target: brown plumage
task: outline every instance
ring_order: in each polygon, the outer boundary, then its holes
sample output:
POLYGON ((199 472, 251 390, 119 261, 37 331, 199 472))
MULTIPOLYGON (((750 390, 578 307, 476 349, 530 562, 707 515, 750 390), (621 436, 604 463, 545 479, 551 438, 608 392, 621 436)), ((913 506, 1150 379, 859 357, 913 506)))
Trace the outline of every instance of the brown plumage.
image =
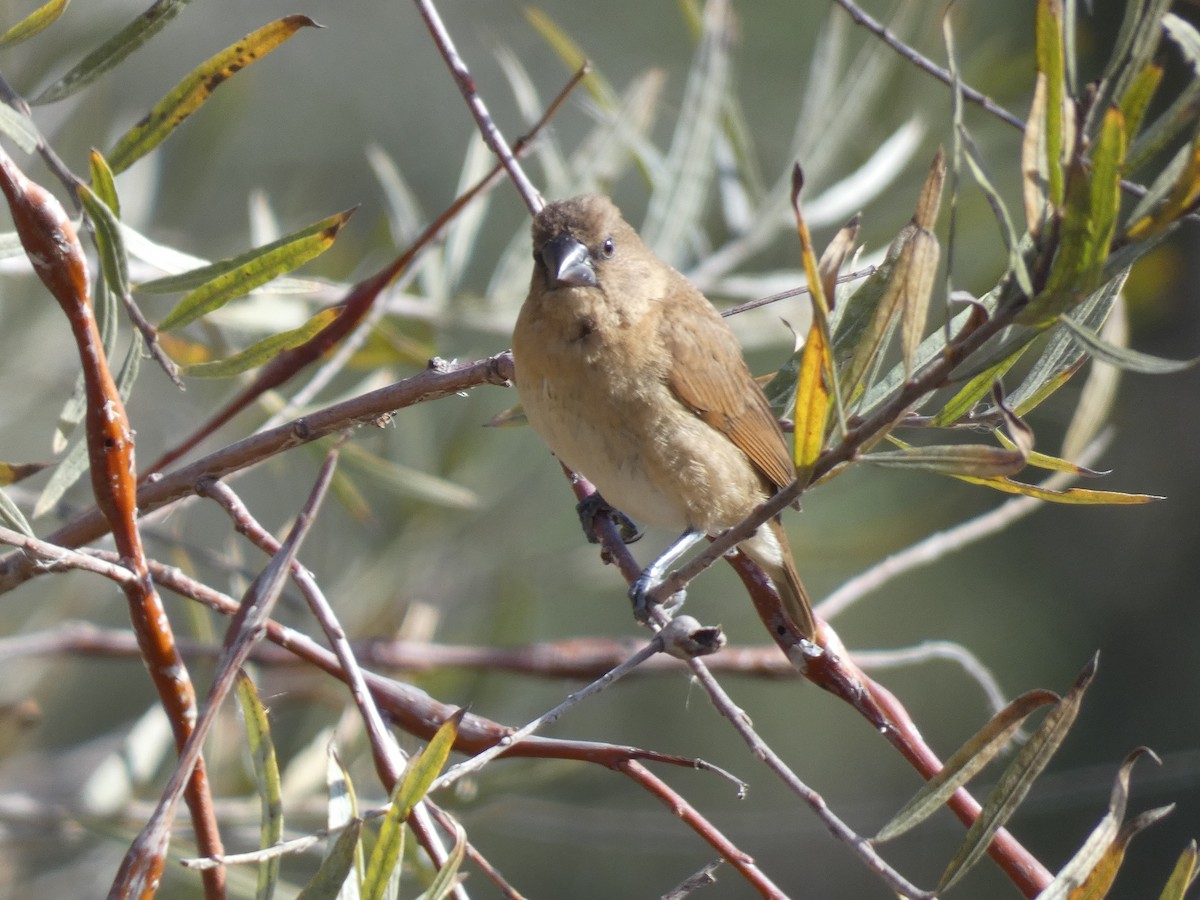
MULTIPOLYGON (((715 534, 737 523, 795 476, 788 444, 762 392, 748 370, 735 337, 713 306, 687 279, 652 253, 608 198, 588 195, 547 205, 533 222, 534 270, 529 294, 518 317, 513 340, 517 387, 529 422, 563 463, 591 480, 609 503, 635 519, 656 526, 715 534)), ((789 619, 807 638, 815 635, 814 619, 782 526, 772 519, 739 547, 763 568, 779 590, 789 619)))

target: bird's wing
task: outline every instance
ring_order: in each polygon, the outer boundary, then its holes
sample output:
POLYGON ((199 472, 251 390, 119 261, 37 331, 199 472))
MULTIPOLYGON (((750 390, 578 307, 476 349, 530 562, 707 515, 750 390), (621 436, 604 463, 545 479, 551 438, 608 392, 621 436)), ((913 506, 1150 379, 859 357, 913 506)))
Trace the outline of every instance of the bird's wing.
MULTIPOLYGON (((669 349, 672 365, 667 374, 667 384, 677 397, 710 426, 725 434, 778 489, 790 485, 795 477, 794 464, 785 438, 765 396, 748 369, 736 338, 709 302, 695 291, 696 302, 686 302, 686 314, 712 318, 710 322, 695 321, 694 327, 659 328, 669 349)), ((676 306, 673 315, 685 313, 676 306)))

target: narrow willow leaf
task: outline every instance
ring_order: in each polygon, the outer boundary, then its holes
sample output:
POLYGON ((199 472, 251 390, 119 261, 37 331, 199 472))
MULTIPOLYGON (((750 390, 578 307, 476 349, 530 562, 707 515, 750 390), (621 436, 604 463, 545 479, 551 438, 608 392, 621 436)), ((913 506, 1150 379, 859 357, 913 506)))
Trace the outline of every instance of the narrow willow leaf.
POLYGON ((342 449, 343 465, 352 466, 362 474, 382 485, 398 496, 413 499, 443 507, 458 509, 477 509, 481 503, 477 493, 446 479, 400 464, 372 453, 359 444, 347 444, 342 449))
MULTIPOLYGON (((260 848, 267 850, 282 839, 283 821, 280 775, 266 711, 262 704, 254 684, 244 671, 239 671, 236 682, 237 695, 243 713, 247 742, 261 807, 260 848)), ((279 877, 280 861, 277 856, 259 862, 256 900, 271 900, 279 877)))
POLYGON ((336 319, 341 312, 340 308, 329 308, 318 313, 298 328, 272 335, 257 342, 243 350, 223 359, 182 367, 182 373, 191 377, 215 378, 236 375, 262 365, 281 353, 299 346, 309 340, 336 319))
POLYGON ((1068 505, 1139 505, 1166 499, 1159 495, 1133 494, 1077 488, 1071 488, 1059 491, 1013 481, 1007 478, 979 478, 963 475, 956 475, 961 480, 990 488, 1005 493, 1031 497, 1045 501, 1068 505))
POLYGON ((1200 133, 1191 144, 1190 151, 1183 158, 1182 169, 1163 202, 1150 214, 1137 219, 1127 230, 1127 237, 1131 240, 1138 241, 1161 232, 1169 225, 1193 209, 1200 200, 1200 133))
POLYGON ((1067 139, 1064 112, 1066 93, 1065 51, 1063 43, 1062 0, 1038 0, 1035 21, 1037 72, 1045 78, 1045 106, 1044 139, 1048 197, 1050 203, 1055 209, 1062 206, 1065 192, 1063 163, 1064 151, 1070 144, 1067 139))
POLYGON ((1077 159, 1070 166, 1060 245, 1052 265, 1046 287, 1017 320, 1038 327, 1044 327, 1060 314, 1073 306, 1098 284, 1113 240, 1120 201, 1120 177, 1125 154, 1124 122, 1118 109, 1112 108, 1106 113, 1101 132, 1094 143, 1090 171, 1077 159))
POLYGON ((944 151, 939 147, 923 186, 911 224, 915 230, 897 261, 895 276, 900 282, 901 349, 907 378, 913 372, 917 348, 922 340, 928 316, 928 309, 940 253, 938 242, 933 232, 939 211, 946 171, 944 151))
POLYGON ((865 389, 864 377, 877 360, 887 340, 890 326, 895 320, 879 310, 886 299, 891 304, 890 288, 895 262, 896 245, 894 241, 888 256, 845 302, 838 318, 833 344, 834 357, 838 365, 841 393, 851 400, 865 389))
POLYGON ((1125 370, 1146 374, 1174 374, 1188 369, 1200 363, 1200 357, 1181 361, 1169 360, 1111 344, 1105 341, 1094 331, 1064 315, 1061 320, 1075 338, 1097 359, 1125 370))
POLYGON ((93 149, 89 155, 89 167, 91 179, 91 189, 100 201, 106 205, 116 219, 120 220, 120 206, 113 173, 102 154, 93 149))
POLYGON ((814 318, 801 354, 796 393, 793 453, 798 478, 804 483, 813 469, 822 449, 831 398, 827 376, 830 360, 830 353, 821 328, 814 318))
POLYGON ((965 158, 976 182, 985 195, 998 223, 1009 254, 1009 268, 1024 294, 1028 297, 1034 296, 1033 285, 1024 259, 1021 253, 1021 242, 1003 199, 986 172, 981 152, 964 126, 959 128, 965 158))
POLYGON ((1023 137, 1021 156, 1022 194, 1027 228, 1030 234, 1036 236, 1055 211, 1049 205, 1047 188, 1049 176, 1045 138, 1046 118, 1046 76, 1038 71, 1034 91, 1023 137))
POLYGON ((998 712, 945 762, 940 771, 923 786, 916 794, 879 832, 873 840, 883 842, 899 836, 927 819, 945 803, 953 793, 965 784, 1003 750, 1028 716, 1038 708, 1059 701, 1059 695, 1049 691, 1031 691, 1015 699, 998 712))
POLYGON ((828 332, 829 305, 807 224, 802 213, 799 199, 803 184, 803 173, 797 164, 794 168, 791 199, 812 306, 812 322, 801 355, 797 384, 794 423, 793 458, 799 480, 804 484, 810 475, 822 448, 830 406, 833 380, 833 364, 828 332))
POLYGON ((186 76, 140 121, 120 138, 106 156, 112 170, 118 174, 155 148, 180 124, 201 106, 224 81, 282 44, 304 27, 318 27, 316 22, 304 15, 291 15, 264 26, 203 63, 186 76))
POLYGON ((817 268, 827 302, 832 307, 836 292, 838 276, 847 258, 854 252, 860 225, 860 217, 856 215, 849 220, 835 235, 819 259, 817 268))
POLYGON ((1184 900, 1185 893, 1200 873, 1200 858, 1196 841, 1192 840, 1181 854, 1171 875, 1159 896, 1159 900, 1184 900))
MULTIPOLYGON (((531 6, 525 6, 524 13, 527 21, 564 63, 571 72, 575 72, 589 62, 587 56, 571 37, 541 10, 531 6)), ((617 93, 598 71, 592 68, 582 82, 594 101, 604 110, 612 110, 618 106, 617 93)))
POLYGON ((89 462, 86 441, 81 437, 76 439, 55 467, 33 508, 32 518, 36 519, 51 510, 63 496, 89 469, 89 462))
POLYGON ((1006 373, 1021 357, 1029 345, 1027 343, 1011 355, 971 378, 946 404, 938 413, 933 416, 930 424, 935 427, 946 427, 958 421, 973 409, 976 404, 991 391, 992 385, 1006 373))
POLYGON ((404 823, 442 769, 456 738, 459 724, 466 711, 461 709, 440 727, 423 752, 411 759, 394 790, 390 806, 381 826, 379 836, 367 866, 362 893, 364 900, 383 900, 400 858, 403 843, 404 823))
POLYGON ((68 6, 70 0, 49 0, 45 4, 5 31, 0 36, 0 48, 11 46, 19 43, 39 33, 58 19, 68 6))
POLYGON ((1164 68, 1154 63, 1145 67, 1131 83, 1124 95, 1119 99, 1119 108, 1125 120, 1127 133, 1131 138, 1138 134, 1144 116, 1162 79, 1164 68))
POLYGON ((6 104, 0 104, 0 132, 9 137, 26 153, 33 153, 43 141, 42 137, 31 119, 6 104))
POLYGON ((357 857, 361 852, 360 839, 364 821, 354 818, 344 826, 314 876, 296 896, 296 900, 339 900, 342 887, 350 876, 357 857))
POLYGON ((984 803, 978 817, 969 830, 962 847, 945 871, 936 891, 942 893, 969 871, 983 856, 996 832, 1006 824, 1062 742, 1078 713, 1083 696, 1095 673, 1097 661, 1095 656, 1076 680, 1069 691, 1049 712, 1039 727, 1016 756, 984 803))
MULTIPOLYGON (((1023 416, 1036 406, 1070 375, 1085 357, 1085 351, 1072 336, 1065 325, 1058 325, 1052 329, 1051 336, 1044 349, 1022 382, 1009 396, 1010 403, 1023 416)), ((1110 279, 1080 303, 1067 316, 1091 329, 1103 328, 1117 302, 1130 271, 1126 268, 1110 279)))
POLYGON ((61 100, 94 81, 108 71, 116 66, 156 34, 180 13, 189 0, 156 0, 151 7, 90 53, 79 63, 40 94, 32 103, 38 105, 61 100))
POLYGON ((1148 753, 1157 761, 1153 754, 1145 748, 1138 748, 1128 755, 1120 767, 1111 791, 1108 811, 1069 861, 1056 875, 1053 881, 1038 895, 1037 900, 1099 900, 1106 895, 1120 865, 1127 845, 1133 834, 1128 834, 1125 840, 1118 840, 1122 832, 1129 792, 1129 782, 1133 767, 1137 760, 1148 753))
MULTIPOLYGON (((1189 144, 1178 149, 1167 164, 1160 170, 1142 196, 1135 205, 1128 218, 1129 223, 1137 224, 1159 206, 1164 203, 1183 175, 1184 171, 1191 163, 1194 148, 1189 144)), ((1138 227, 1147 228, 1146 224, 1138 227)))
POLYGON ((356 795, 351 778, 335 747, 332 742, 327 745, 325 752, 325 775, 326 791, 328 795, 326 825, 331 831, 341 828, 359 817, 359 812, 356 795))
POLYGON ((419 900, 441 900, 451 895, 461 880, 459 873, 466 854, 467 843, 466 834, 461 824, 455 820, 453 824, 454 844, 444 863, 439 869, 437 874, 419 900))
POLYGON ((1166 149, 1181 133, 1194 130, 1196 125, 1196 110, 1200 100, 1200 78, 1189 80, 1172 101, 1166 110, 1162 113, 1137 136, 1128 153, 1127 172, 1135 172, 1166 149))
POLYGON ((81 202, 93 226, 100 264, 108 288, 118 297, 128 296, 129 289, 128 260, 118 222, 112 210, 87 186, 79 184, 76 189, 81 202))
POLYGON ((22 533, 30 537, 35 537, 34 531, 19 508, 4 491, 0 489, 0 522, 11 529, 22 533))
MULTIPOLYGON (((1061 453, 1064 457, 1073 458, 1083 453, 1109 421, 1123 373, 1117 367, 1105 365, 1092 365, 1063 438, 1061 453)), ((1118 302, 1100 334, 1101 339, 1118 346, 1125 346, 1128 342, 1128 326, 1124 302, 1118 302)))
POLYGON ((254 249, 244 254, 175 276, 159 279, 139 286, 139 290, 150 293, 174 292, 180 290, 191 290, 168 314, 158 326, 162 331, 179 328, 270 281, 279 275, 293 270, 319 255, 329 248, 354 210, 349 210, 329 217, 271 243, 254 249))
POLYGON ((447 719, 440 727, 424 750, 410 760, 394 794, 396 800, 401 807, 404 819, 425 795, 444 767, 458 734, 459 726, 466 714, 466 709, 460 709, 447 719))
POLYGON ((1025 457, 1020 451, 981 445, 933 445, 922 447, 909 447, 896 451, 883 451, 866 454, 860 457, 860 461, 888 468, 914 469, 943 475, 962 476, 977 478, 1013 474, 1025 467, 1025 457))

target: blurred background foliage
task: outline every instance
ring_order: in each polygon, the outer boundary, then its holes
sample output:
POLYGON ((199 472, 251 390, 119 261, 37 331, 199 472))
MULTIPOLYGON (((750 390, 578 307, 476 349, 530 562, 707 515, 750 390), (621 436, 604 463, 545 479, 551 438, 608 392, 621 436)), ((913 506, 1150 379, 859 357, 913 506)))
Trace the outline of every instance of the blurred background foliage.
MULTIPOLYGON (((1200 828, 1200 670, 1196 665, 1200 455, 1195 410, 1200 373, 1124 378, 1114 414, 1115 440, 1095 467, 1113 471, 1098 487, 1167 496, 1149 507, 1047 507, 1000 536, 892 582, 832 623, 852 649, 898 648, 929 640, 960 641, 992 669, 1008 697, 1037 686, 1062 690, 1097 648, 1101 666, 1072 735, 1013 823, 1017 834, 1052 870, 1066 860, 1103 812, 1117 764, 1134 745, 1150 745, 1164 760, 1134 773, 1133 810, 1177 801, 1176 814, 1136 841, 1114 895, 1142 897, 1200 828)), ((107 148, 196 63, 274 17, 304 12, 322 23, 227 84, 159 150, 118 178, 125 220, 158 242, 207 259, 220 259, 353 205, 361 207, 332 249, 300 274, 344 283, 373 272, 404 245, 378 173, 394 165, 424 223, 454 198, 468 157, 480 161, 475 127, 414 9, 407 4, 210 0, 192 5, 156 39, 85 92, 33 111, 39 127, 73 171, 86 173, 88 148, 107 148)), ((398 635, 485 646, 603 635, 638 637, 617 577, 579 537, 572 498, 558 468, 531 430, 480 427, 516 400, 513 392, 489 387, 404 411, 385 427, 358 431, 354 444, 403 470, 346 461, 342 470, 366 504, 328 503, 303 552, 353 637, 398 635)), ((798 131, 811 198, 829 191, 906 125, 914 143, 892 182, 865 206, 861 242, 879 252, 907 220, 936 145, 950 142, 950 92, 893 56, 826 1, 739 3, 731 76, 765 186, 788 172, 798 131), (821 73, 833 89, 865 68, 872 47, 880 65, 825 122, 799 118, 821 29, 835 31, 846 55, 821 73), (847 137, 822 158, 822 138, 836 127, 847 137)), ((0 703, 36 705, 30 722, 9 714, 0 733, 0 896, 85 896, 102 890, 138 826, 138 806, 109 818, 94 775, 155 701, 138 659, 52 656, 0 658, 0 703)), ((610 773, 562 763, 495 764, 452 803, 476 844, 531 896, 644 896, 669 887, 707 861, 710 852, 657 805, 610 773)), ((746 800, 707 775, 669 775, 788 891, 818 897, 882 896, 881 885, 768 779, 683 676, 632 679, 575 712, 550 732, 702 756, 751 780, 746 800)), ((391 301, 383 332, 316 400, 321 405, 417 371, 426 356, 473 359, 503 350, 524 291, 527 215, 511 188, 494 191, 483 223, 391 301)), ((859 467, 807 496, 803 513, 786 518, 802 573, 816 598, 900 548, 1003 502, 999 495, 942 478, 859 467)), ((731 680, 735 695, 773 746, 860 832, 875 830, 916 788, 916 775, 849 710, 793 683, 731 680)), ((9 276, 0 295, 0 459, 47 460, 57 412, 72 390, 78 365, 62 317, 33 278, 9 276)), ((663 81, 645 139, 665 152, 676 126, 695 45, 676 3, 545 1, 538 7, 578 44, 618 93, 655 71, 663 81)), ((445 2, 439 7, 497 122, 512 139, 531 124, 509 85, 515 58, 544 104, 570 74, 516 2, 445 2)), ((259 673, 283 763, 293 765, 287 824, 302 832, 322 823, 320 754, 346 703, 344 688, 295 667, 259 673)), ((964 79, 1023 118, 1032 86, 1033 4, 958 2, 952 16, 964 79)), ((1127 288, 1133 347, 1177 359, 1200 349, 1194 225, 1135 270, 1127 288)), ((236 594, 260 565, 211 506, 197 503, 148 527, 150 552, 236 594)), ((145 5, 126 1, 75 5, 44 35, 0 54, 0 72, 25 97, 38 91, 145 5)), ((110 584, 79 574, 34 580, 0 600, 0 634, 18 638, 72 620, 126 627, 125 603, 110 584)), ((947 754, 989 715, 981 690, 950 662, 932 662, 879 676, 905 702, 933 746, 947 754)), ((141 462, 150 462, 232 393, 230 382, 192 380, 182 395, 148 363, 129 403, 141 462)), ((447 670, 409 676, 438 697, 502 722, 520 724, 555 703, 570 686, 513 675, 447 670)), ((1004 269, 1006 255, 985 198, 969 187, 959 199, 955 286, 985 292, 1004 269)), ((299 448, 238 479, 236 487, 265 525, 285 526, 319 464, 316 450, 299 448)), ((219 797, 230 848, 255 842, 257 811, 232 714, 211 749, 219 797)), ((236 347, 312 315, 311 299, 266 295, 236 304, 195 337, 236 347)), ((689 612, 723 624, 734 645, 764 643, 761 626, 731 573, 718 566, 690 588, 689 612)), ((792 299, 734 321, 758 373, 777 368, 787 356, 808 300, 792 299)), ((932 883, 962 835, 947 814, 886 850, 917 883, 932 883)), ((1019 132, 970 106, 966 118, 1012 208, 1019 209, 1019 132)), ((901 33, 921 52, 942 62, 941 3, 900 3, 901 33)), ((1123 6, 1110 0, 1083 23, 1084 79, 1105 59, 1123 6)), ((552 124, 553 142, 570 153, 594 130, 594 105, 580 90, 552 124)), ((702 212, 709 245, 684 245, 675 263, 693 273, 730 235, 714 192, 702 212)), ((1032 418, 1040 449, 1056 450, 1079 385, 1070 386, 1032 418)), ((796 240, 785 230, 741 266, 739 274, 798 270, 796 240)), ((645 219, 648 193, 640 171, 629 166, 610 188, 632 222, 645 219)), ((178 634, 209 640, 224 624, 176 599, 167 598, 178 634)), ((352 718, 337 737, 370 800, 374 783, 352 718)), ((985 864, 969 878, 969 897, 1012 897, 1008 882, 985 864)), ((245 435, 269 414, 262 408, 239 416, 207 449, 245 435)), ((286 597, 277 617, 311 631, 300 600, 286 597)), ((195 879, 172 871, 162 896, 194 896, 195 879)), ((534 159, 527 171, 548 191, 562 185, 534 159)), ((302 884, 312 860, 285 863, 284 877, 302 884)), ((161 319, 173 300, 143 297, 146 314, 161 319)), ((30 5, 5 0, 0 22, 17 21, 30 5)), ((746 896, 749 890, 727 875, 716 896, 746 896)), ((45 478, 11 491, 25 509, 45 478)), ((669 536, 653 535, 634 549, 644 559, 669 536)), ((33 159, 17 158, 33 178, 55 187, 33 159)), ((815 228, 822 246, 845 216, 815 228)), ((89 502, 80 485, 65 498, 72 509, 89 502)), ((744 297, 708 286, 717 305, 744 297)), ((48 534, 62 508, 33 524, 48 534)), ((203 686, 210 663, 197 660, 193 675, 203 686)), ((153 801, 153 778, 138 794, 153 801)))

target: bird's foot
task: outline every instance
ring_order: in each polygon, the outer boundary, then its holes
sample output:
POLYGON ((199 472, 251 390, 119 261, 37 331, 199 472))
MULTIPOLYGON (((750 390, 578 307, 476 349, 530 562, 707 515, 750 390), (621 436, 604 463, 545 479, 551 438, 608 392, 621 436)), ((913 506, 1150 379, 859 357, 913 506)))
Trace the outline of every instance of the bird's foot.
MULTIPOLYGON (((650 597, 650 593, 663 582, 662 572, 655 572, 655 566, 652 565, 641 574, 631 587, 628 593, 632 604, 634 617, 641 624, 649 624, 651 607, 660 603, 650 597)), ((686 590, 679 590, 660 604, 667 615, 672 615, 682 606, 686 599, 686 590)))
POLYGON ((606 516, 616 525, 620 537, 623 543, 630 544, 641 538, 643 532, 639 529, 635 522, 626 515, 610 506, 599 493, 593 493, 579 502, 576 506, 582 528, 589 543, 595 544, 600 542, 594 527, 593 520, 598 515, 606 516))

